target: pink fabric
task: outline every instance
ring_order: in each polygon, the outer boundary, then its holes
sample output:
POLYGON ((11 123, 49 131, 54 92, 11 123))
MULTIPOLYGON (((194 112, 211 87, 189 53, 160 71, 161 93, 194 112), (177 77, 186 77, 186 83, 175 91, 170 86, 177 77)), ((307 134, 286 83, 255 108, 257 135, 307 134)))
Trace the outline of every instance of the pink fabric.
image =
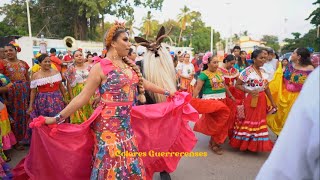
MULTIPOLYGON (((199 118, 199 114, 189 103, 191 100, 191 95, 184 92, 178 94, 173 101, 150 105, 138 106, 133 107, 132 112, 132 125, 135 135, 137 138, 139 151, 148 153, 151 149, 155 152, 191 152, 197 141, 195 136, 188 124, 188 121, 196 122, 199 118)), ((161 171, 173 172, 176 168, 181 157, 153 157, 147 156, 142 158, 147 174, 147 179, 152 179, 154 172, 163 172, 161 171)))
MULTIPOLYGON (((61 179, 66 180, 73 179, 82 180, 90 178, 91 168, 92 152, 94 143, 91 131, 89 126, 100 114, 102 109, 100 105, 94 112, 90 118, 85 122, 79 125, 75 124, 61 124, 56 127, 54 135, 50 132, 52 128, 45 126, 33 129, 32 139, 29 153, 17 166, 13 171, 15 179, 20 180, 30 179, 39 180, 45 179, 48 180, 57 180, 61 179)), ((168 102, 153 105, 137 106, 132 109, 132 125, 139 144, 139 151, 146 151, 153 150, 157 151, 188 152, 192 150, 196 143, 197 139, 187 123, 190 120, 195 122, 198 118, 198 113, 193 109, 189 103, 192 95, 185 93, 181 93, 168 102)), ((148 157, 143 159, 150 180, 153 172, 165 170, 169 172, 174 171, 179 161, 180 157, 168 158, 152 158, 148 157)))
POLYGON ((16 144, 16 142, 17 144, 16 139, 12 131, 10 133, 5 136, 2 136, 3 150, 8 150, 12 148, 12 146, 16 144))

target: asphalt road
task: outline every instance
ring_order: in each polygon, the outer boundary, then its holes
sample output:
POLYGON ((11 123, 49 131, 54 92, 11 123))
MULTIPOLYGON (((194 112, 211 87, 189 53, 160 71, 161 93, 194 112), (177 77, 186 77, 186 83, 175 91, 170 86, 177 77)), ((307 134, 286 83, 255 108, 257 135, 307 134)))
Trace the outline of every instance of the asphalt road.
MULTIPOLYGON (((254 179, 258 172, 260 168, 268 157, 269 153, 263 153, 241 152, 230 147, 227 142, 222 146, 224 150, 224 155, 216 155, 209 149, 208 144, 210 137, 204 135, 200 133, 196 133, 198 140, 196 146, 193 151, 198 152, 207 152, 207 157, 183 157, 178 166, 175 172, 171 173, 171 178, 174 180, 249 180, 254 179)), ((11 154, 12 160, 9 164, 13 167, 27 154, 27 150, 21 151, 11 150, 11 154)), ((155 173, 153 180, 160 180, 159 173, 155 173)), ((271 139, 275 140, 275 136, 271 134, 271 139)))

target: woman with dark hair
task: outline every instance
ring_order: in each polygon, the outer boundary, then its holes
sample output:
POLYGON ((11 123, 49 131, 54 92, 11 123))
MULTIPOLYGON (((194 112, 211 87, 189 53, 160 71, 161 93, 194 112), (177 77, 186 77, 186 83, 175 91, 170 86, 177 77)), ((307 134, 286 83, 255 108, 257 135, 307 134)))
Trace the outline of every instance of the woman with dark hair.
POLYGON ((272 131, 277 135, 279 135, 285 123, 292 106, 299 95, 304 83, 308 76, 314 69, 313 65, 310 58, 310 53, 307 48, 297 48, 291 56, 291 60, 294 64, 294 66, 290 63, 284 72, 283 77, 283 83, 282 90, 278 104, 278 113, 268 116, 268 124, 272 131))
POLYGON ((285 58, 281 61, 282 67, 283 72, 285 72, 285 71, 289 64, 289 60, 286 58, 285 58))
MULTIPOLYGON (((179 157, 154 157, 157 161, 152 158, 145 162, 141 160, 148 155, 148 150, 156 151, 160 149, 164 152, 172 151, 181 152, 190 152, 195 145, 196 139, 186 139, 186 137, 195 137, 190 128, 186 128, 191 112, 193 118, 199 114, 189 106, 190 97, 183 93, 178 93, 179 96, 161 104, 138 106, 133 106, 136 98, 142 103, 146 102, 144 94, 145 90, 174 97, 175 92, 164 89, 144 79, 138 67, 127 56, 131 44, 124 24, 116 23, 110 29, 105 39, 107 51, 107 57, 103 59, 92 68, 86 84, 80 94, 73 98, 66 108, 54 117, 41 117, 33 121, 30 127, 35 127, 33 131, 32 142, 29 153, 23 162, 22 160, 15 170, 16 179, 34 179, 33 177, 50 180, 59 179, 90 179, 94 180, 113 179, 152 179, 153 172, 165 167, 171 169, 177 166, 179 157), (80 108, 87 104, 90 98, 95 92, 98 87, 101 95, 99 105, 89 119, 80 125, 61 123, 80 108), (167 128, 167 133, 163 134, 161 130, 167 128), (39 147, 48 151, 38 151, 39 147), (45 122, 48 126, 43 126, 45 122)), ((159 50, 163 47, 156 46, 153 50, 159 50)))
POLYGON ((229 110, 226 105, 227 103, 227 94, 234 102, 235 99, 230 92, 225 82, 225 79, 222 73, 218 68, 219 62, 217 56, 213 56, 208 59, 208 63, 204 66, 204 70, 200 73, 195 90, 194 89, 193 98, 198 98, 199 92, 203 89, 202 99, 193 99, 191 103, 194 108, 200 113, 202 114, 201 119, 195 124, 194 129, 196 131, 211 136, 209 143, 210 147, 215 154, 222 155, 223 153, 221 146, 224 142, 228 135, 228 126, 229 110), (227 112, 226 117, 225 112, 227 112), (215 102, 211 100, 217 101, 215 102))
MULTIPOLYGON (((66 77, 67 81, 67 87, 70 99, 72 100, 73 98, 79 94, 80 94, 84 87, 86 82, 89 75, 89 72, 88 67, 84 62, 84 60, 83 55, 81 51, 78 50, 73 53, 74 61, 74 63, 68 67, 68 68, 64 75, 66 77)), ((88 101, 87 104, 81 108, 77 110, 74 114, 71 115, 70 119, 70 123, 76 124, 80 124, 85 121, 89 118, 93 111, 91 104, 88 101)))
POLYGON ((195 73, 194 65, 190 62, 190 54, 186 53, 180 58, 182 58, 184 59, 182 63, 180 63, 177 67, 178 72, 178 76, 180 80, 180 91, 185 91, 191 94, 193 93, 194 88, 194 84, 190 83, 193 81, 195 73))
POLYGON ((234 55, 230 54, 231 55, 227 55, 223 61, 224 65, 218 69, 222 72, 222 73, 225 80, 225 83, 234 98, 237 100, 236 103, 230 98, 227 98, 227 104, 231 111, 230 113, 229 122, 229 137, 233 136, 232 135, 232 130, 233 130, 236 113, 236 104, 238 104, 243 101, 244 97, 244 93, 241 91, 235 88, 235 84, 239 76, 239 72, 234 66, 236 62, 236 59, 234 55))
POLYGON ((133 48, 131 48, 129 49, 128 58, 134 62, 135 62, 135 60, 137 56, 137 55, 133 48))
POLYGON ((272 107, 276 108, 276 104, 274 102, 272 97, 268 86, 267 75, 261 68, 265 61, 265 57, 261 50, 256 50, 252 53, 252 57, 254 64, 248 67, 243 71, 240 74, 239 78, 236 83, 236 87, 245 93, 246 93, 243 110, 245 114, 243 118, 238 115, 235 123, 233 135, 229 143, 233 148, 237 148, 243 151, 248 150, 254 152, 268 152, 272 150, 273 144, 269 138, 267 125, 266 120, 267 105, 266 94, 268 98, 272 103, 272 107))
POLYGON ((63 96, 65 93, 65 89, 62 83, 62 78, 60 72, 51 68, 51 63, 50 58, 47 54, 42 54, 38 59, 41 69, 37 72, 32 75, 30 86, 31 90, 30 97, 30 102, 28 110, 31 119, 35 118, 41 115, 44 116, 53 116, 60 112, 64 108, 65 102, 64 104, 63 96))
POLYGON ((88 61, 84 63, 84 64, 86 67, 87 65, 89 72, 95 63, 93 59, 93 55, 91 54, 87 54, 86 59, 88 61))
POLYGON ((246 51, 240 51, 240 55, 236 60, 236 64, 233 66, 240 72, 242 72, 245 68, 249 66, 249 64, 246 59, 247 54, 246 51))
POLYGON ((27 123, 29 118, 27 111, 29 103, 30 83, 30 79, 28 71, 29 65, 25 61, 17 59, 17 53, 21 51, 20 47, 16 44, 12 42, 13 43, 5 45, 5 49, 6 59, 0 61, 0 68, 5 76, 7 76, 13 84, 13 85, 8 88, 8 111, 9 115, 13 118, 14 122, 12 125, 12 129, 18 142, 14 147, 18 150, 23 150, 24 148, 21 144, 28 144, 30 140, 25 138, 26 132, 28 127, 27 123))

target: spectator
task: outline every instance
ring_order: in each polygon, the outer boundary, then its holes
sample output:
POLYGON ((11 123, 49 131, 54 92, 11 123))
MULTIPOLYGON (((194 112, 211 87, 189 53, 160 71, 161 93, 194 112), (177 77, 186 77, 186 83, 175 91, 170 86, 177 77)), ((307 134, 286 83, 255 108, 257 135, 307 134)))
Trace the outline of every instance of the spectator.
POLYGON ((55 66, 59 72, 61 72, 61 68, 62 62, 59 58, 56 57, 56 50, 55 48, 51 48, 50 51, 50 59, 51 61, 55 66))

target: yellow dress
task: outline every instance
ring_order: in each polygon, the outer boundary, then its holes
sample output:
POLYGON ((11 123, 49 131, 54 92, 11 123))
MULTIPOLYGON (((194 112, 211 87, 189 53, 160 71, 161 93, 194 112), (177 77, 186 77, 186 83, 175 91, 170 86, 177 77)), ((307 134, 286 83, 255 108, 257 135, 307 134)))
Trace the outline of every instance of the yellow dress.
MULTIPOLYGON (((277 73, 275 76, 274 82, 270 82, 271 85, 269 86, 273 96, 277 105, 278 109, 277 113, 268 115, 267 120, 268 125, 275 134, 279 135, 285 123, 292 106, 297 98, 307 77, 312 71, 307 71, 294 69, 291 63, 286 69, 283 74, 283 78, 277 73), (280 87, 276 93, 277 86, 276 88, 277 83, 280 87)), ((279 74, 278 70, 277 71, 279 74)))

